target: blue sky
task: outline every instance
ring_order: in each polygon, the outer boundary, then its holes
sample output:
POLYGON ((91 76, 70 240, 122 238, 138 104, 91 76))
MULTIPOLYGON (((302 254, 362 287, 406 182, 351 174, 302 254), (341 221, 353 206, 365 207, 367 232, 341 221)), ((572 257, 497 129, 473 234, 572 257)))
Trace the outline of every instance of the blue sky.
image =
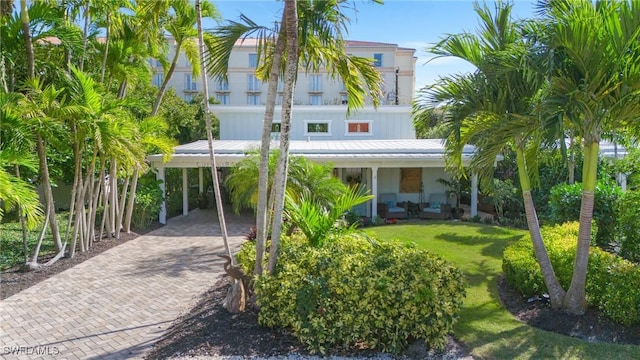
MULTIPOLYGON (((400 46, 416 49, 416 90, 435 81, 438 77, 446 74, 472 71, 473 67, 463 61, 451 58, 442 58, 426 63, 432 56, 424 50, 429 44, 435 43, 446 35, 464 32, 475 32, 479 20, 473 9, 473 2, 466 0, 412 0, 385 0, 383 6, 367 1, 354 1, 357 12, 347 10, 346 14, 352 20, 347 39, 356 40, 394 43, 400 46)), ((216 0, 215 4, 224 19, 237 20, 241 12, 259 24, 266 24, 280 20, 283 2, 271 0, 238 1, 234 0, 216 0)), ((515 1, 513 12, 514 18, 530 18, 533 13, 533 1, 515 1)), ((494 2, 488 2, 492 7, 494 2)))

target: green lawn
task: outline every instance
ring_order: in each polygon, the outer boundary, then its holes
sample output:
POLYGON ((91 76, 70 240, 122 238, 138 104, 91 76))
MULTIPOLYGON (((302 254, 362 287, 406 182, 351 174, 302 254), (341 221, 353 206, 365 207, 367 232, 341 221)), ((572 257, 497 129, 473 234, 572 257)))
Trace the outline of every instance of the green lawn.
POLYGON ((471 223, 451 222, 431 222, 384 226, 367 229, 367 233, 381 239, 398 239, 404 242, 415 242, 419 246, 455 263, 464 272, 467 285, 467 295, 461 312, 459 321, 454 328, 454 335, 470 349, 474 357, 486 359, 640 359, 640 346, 604 344, 595 344, 537 329, 517 321, 501 304, 497 291, 497 280, 501 272, 502 253, 505 247, 525 235, 525 231, 471 223))

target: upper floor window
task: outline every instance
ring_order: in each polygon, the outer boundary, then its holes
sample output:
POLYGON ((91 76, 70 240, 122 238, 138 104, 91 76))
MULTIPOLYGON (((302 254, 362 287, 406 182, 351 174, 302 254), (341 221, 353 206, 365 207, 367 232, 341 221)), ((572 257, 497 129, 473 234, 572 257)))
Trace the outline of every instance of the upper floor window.
POLYGON ((216 90, 221 91, 227 91, 229 90, 229 86, 228 81, 224 80, 222 77, 217 77, 216 80, 216 90))
POLYGON ((322 95, 310 95, 309 99, 310 103, 310 105, 322 105, 322 95))
POLYGON ((313 135, 326 136, 331 136, 330 129, 330 121, 313 121, 305 120, 305 131, 304 135, 307 136, 313 135))
POLYGON ((216 98, 220 104, 226 105, 230 104, 230 98, 229 94, 218 94, 217 93, 216 98))
POLYGON ((372 125, 371 121, 355 120, 349 120, 345 122, 346 128, 345 136, 356 136, 373 135, 371 130, 372 125))
POLYGON ((340 98, 340 104, 345 105, 349 104, 348 103, 348 95, 344 94, 346 95, 341 95, 340 98))
POLYGON ((374 66, 378 67, 382 67, 383 63, 383 54, 381 53, 374 53, 374 66))
POLYGON ((247 104, 250 105, 260 105, 261 103, 261 99, 260 95, 248 95, 247 98, 247 104))
POLYGON ((164 78, 164 74, 162 73, 155 73, 152 80, 152 84, 157 87, 159 87, 162 85, 164 78))
POLYGON ((255 75, 251 74, 248 77, 247 91, 260 91, 262 83, 261 82, 255 75))
POLYGON ((283 96, 282 94, 278 94, 276 100, 276 105, 282 105, 283 101, 283 96))
POLYGON ((314 75, 310 75, 309 78, 309 91, 322 91, 322 79, 321 75, 316 74, 314 75))
POLYGON ((192 74, 185 74, 185 90, 189 91, 193 91, 197 90, 197 84, 194 78, 193 78, 192 74))
POLYGON ((283 92, 284 90, 284 84, 282 80, 280 78, 278 81, 277 87, 277 91, 279 92, 283 92))
POLYGON ((185 58, 185 67, 190 68, 192 66, 191 63, 188 58, 185 58))
POLYGON ((258 64, 258 60, 257 55, 256 53, 251 53, 248 55, 248 59, 249 63, 248 66, 252 68, 256 68, 258 64))

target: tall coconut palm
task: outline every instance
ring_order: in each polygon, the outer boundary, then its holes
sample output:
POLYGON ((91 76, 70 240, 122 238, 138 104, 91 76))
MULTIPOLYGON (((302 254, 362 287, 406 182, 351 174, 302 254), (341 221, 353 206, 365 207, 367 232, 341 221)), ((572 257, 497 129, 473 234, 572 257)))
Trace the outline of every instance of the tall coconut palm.
POLYGON ((564 113, 579 136, 583 139, 584 153, 582 202, 580 212, 580 227, 572 280, 563 305, 570 313, 583 314, 586 310, 585 286, 590 244, 591 222, 593 216, 594 192, 597 180, 597 167, 599 152, 599 142, 606 131, 631 132, 633 127, 638 128, 637 124, 640 113, 640 36, 640 3, 636 1, 602 2, 560 0, 539 4, 549 23, 549 48, 565 59, 565 66, 559 67, 551 74, 549 95, 543 103, 550 113, 564 113))
MULTIPOLYGON (((349 112, 364 105, 365 94, 370 93, 375 105, 378 104, 382 83, 382 77, 369 59, 346 54, 342 35, 349 20, 345 15, 341 7, 347 1, 335 0, 333 1, 299 1, 297 8, 299 39, 300 43, 299 56, 300 62, 305 69, 315 71, 322 65, 332 77, 342 79, 347 89, 349 112)), ((257 219, 258 232, 256 265, 253 273, 262 273, 262 262, 265 241, 268 227, 267 222, 267 204, 268 164, 270 145, 270 135, 276 99, 277 83, 284 70, 281 66, 282 54, 284 53, 286 37, 284 26, 273 29, 259 25, 242 15, 239 22, 231 21, 215 30, 216 40, 208 43, 211 60, 207 69, 211 75, 226 76, 230 53, 236 43, 248 36, 257 37, 258 77, 269 83, 263 126, 257 219)))
MULTIPOLYGON (((224 245, 232 265, 234 265, 234 259, 229 244, 223 205, 221 198, 220 184, 213 145, 213 139, 210 112, 208 106, 209 95, 208 90, 208 86, 206 73, 202 71, 203 95, 203 107, 205 110, 205 116, 206 128, 211 166, 211 172, 212 176, 219 223, 221 230, 224 245)), ((196 0, 195 4, 197 16, 198 40, 199 56, 201 67, 206 68, 205 48, 203 31, 202 26, 202 12, 200 0, 196 0)))
POLYGON ((477 149, 470 167, 480 176, 483 186, 490 187, 496 158, 505 148, 510 148, 516 152, 520 184, 522 188, 527 221, 537 259, 550 295, 552 307, 561 308, 565 294, 555 274, 544 245, 531 193, 533 180, 537 175, 537 164, 534 150, 538 149, 544 136, 554 140, 555 123, 544 124, 532 113, 533 102, 539 94, 539 89, 544 79, 540 73, 526 71, 519 59, 527 59, 534 51, 523 37, 517 25, 511 18, 512 5, 499 3, 494 14, 487 6, 474 5, 481 22, 477 35, 468 33, 449 36, 429 50, 441 56, 454 56, 466 60, 477 67, 476 73, 468 75, 460 75, 442 78, 435 86, 421 90, 421 96, 414 106, 414 113, 418 120, 429 121, 432 112, 444 103, 448 114, 445 123, 447 130, 446 146, 450 167, 459 172, 463 172, 461 155, 463 147, 469 143, 475 145, 477 149), (540 129, 546 129, 551 132, 543 135, 540 129))

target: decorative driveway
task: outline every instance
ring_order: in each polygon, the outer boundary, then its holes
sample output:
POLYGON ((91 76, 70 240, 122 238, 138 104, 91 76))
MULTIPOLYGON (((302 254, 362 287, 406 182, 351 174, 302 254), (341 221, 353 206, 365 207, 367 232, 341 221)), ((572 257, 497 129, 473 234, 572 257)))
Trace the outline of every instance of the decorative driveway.
MULTIPOLYGON (((216 214, 212 211, 193 210, 187 217, 180 216, 169 220, 166 226, 110 249, 76 266, 37 284, 0 302, 0 359, 127 359, 140 358, 161 336, 182 311, 187 310, 193 297, 207 289, 224 273, 222 267, 224 260, 215 255, 225 252, 216 214)), ((232 249, 237 249, 254 220, 248 216, 236 216, 227 212, 227 229, 232 249)))

